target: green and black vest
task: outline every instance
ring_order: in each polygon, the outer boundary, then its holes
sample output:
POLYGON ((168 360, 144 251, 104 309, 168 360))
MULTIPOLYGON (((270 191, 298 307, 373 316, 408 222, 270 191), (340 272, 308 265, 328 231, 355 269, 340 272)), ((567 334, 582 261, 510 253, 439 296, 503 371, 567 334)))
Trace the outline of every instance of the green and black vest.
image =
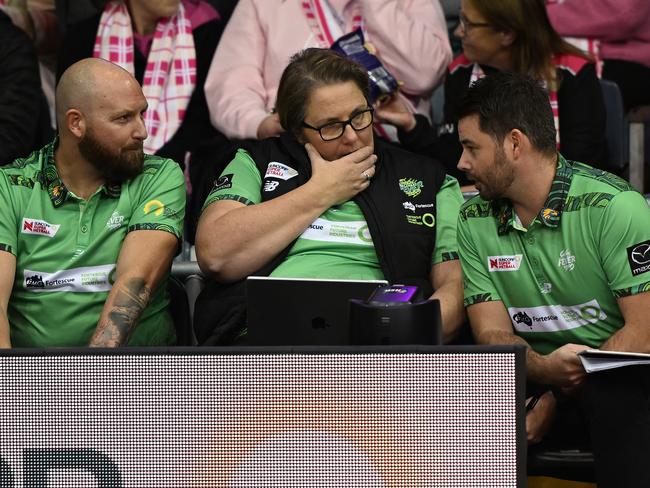
MULTIPOLYGON (((375 139, 375 153, 378 157, 375 174, 369 187, 354 198, 366 220, 385 279, 392 284, 412 284, 418 286, 423 296, 428 297, 433 293, 430 278, 436 233, 435 224, 437 217, 436 198, 445 178, 444 168, 438 162, 375 139)), ((262 178, 261 201, 267 201, 285 194, 306 183, 311 177, 311 163, 304 147, 287 133, 277 138, 248 142, 243 145, 255 162, 262 178), (269 164, 276 162, 293 169, 299 174, 287 179, 279 178, 267 173, 269 164)), ((245 324, 245 280, 230 284, 222 284, 210 281, 198 297, 195 312, 195 331, 200 345, 225 345, 240 342, 245 324)), ((285 259, 295 240, 268 263, 252 275, 267 276, 285 259)))
MULTIPOLYGON (((435 247, 436 197, 444 181, 445 169, 435 161, 406 151, 376 138, 375 143, 375 153, 378 157, 375 174, 369 187, 352 199, 359 205, 367 222, 385 279, 390 283, 413 284, 418 285, 426 297, 433 293, 430 282, 431 261, 435 247)), ((311 179, 311 163, 304 147, 288 134, 252 143, 246 149, 256 163, 263 181, 261 190, 262 200, 267 201, 294 190, 311 179), (297 171, 297 176, 287 179, 278 178, 267 174, 268 165, 273 162, 280 163, 297 171)), ((256 274, 267 275, 285 258, 294 243, 292 242, 275 259, 256 274)))

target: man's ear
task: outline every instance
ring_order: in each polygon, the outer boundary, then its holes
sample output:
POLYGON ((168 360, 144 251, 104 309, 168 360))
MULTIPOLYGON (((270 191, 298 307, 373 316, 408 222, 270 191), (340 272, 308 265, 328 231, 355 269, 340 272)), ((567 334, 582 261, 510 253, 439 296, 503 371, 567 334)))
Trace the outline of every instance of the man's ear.
POLYGON ((69 109, 65 115, 65 120, 68 131, 72 134, 79 139, 81 139, 84 137, 87 127, 85 118, 82 112, 77 109, 69 109))
POLYGON ((522 155, 522 153, 529 142, 527 136, 522 132, 518 129, 512 129, 506 138, 506 150, 509 150, 511 154, 513 159, 519 159, 522 155))

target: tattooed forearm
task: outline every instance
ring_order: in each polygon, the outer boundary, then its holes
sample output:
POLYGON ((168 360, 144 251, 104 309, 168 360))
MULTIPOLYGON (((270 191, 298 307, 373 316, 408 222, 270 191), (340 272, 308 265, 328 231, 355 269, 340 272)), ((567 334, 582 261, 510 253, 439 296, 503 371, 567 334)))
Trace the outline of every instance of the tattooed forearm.
POLYGON ((132 278, 121 284, 116 283, 109 296, 94 334, 89 345, 97 347, 115 347, 126 343, 134 329, 138 319, 148 303, 151 296, 152 290, 146 286, 145 280, 141 278, 132 278))

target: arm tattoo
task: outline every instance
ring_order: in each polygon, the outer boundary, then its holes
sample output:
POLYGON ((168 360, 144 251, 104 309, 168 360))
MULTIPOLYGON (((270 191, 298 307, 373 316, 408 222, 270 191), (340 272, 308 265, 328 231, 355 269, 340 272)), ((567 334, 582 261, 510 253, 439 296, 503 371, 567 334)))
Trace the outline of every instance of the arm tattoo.
POLYGON ((125 344, 133 331, 137 321, 150 299, 152 290, 146 286, 144 278, 132 278, 118 288, 115 292, 112 305, 108 311, 104 312, 91 341, 90 345, 98 347, 113 347, 125 344))

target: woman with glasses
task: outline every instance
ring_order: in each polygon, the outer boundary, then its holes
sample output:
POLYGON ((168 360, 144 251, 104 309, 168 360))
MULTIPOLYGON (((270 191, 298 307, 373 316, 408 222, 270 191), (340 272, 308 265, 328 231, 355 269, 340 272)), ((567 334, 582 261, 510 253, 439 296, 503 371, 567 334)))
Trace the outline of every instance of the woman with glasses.
POLYGON ((281 136, 253 142, 239 151, 217 180, 205 204, 197 234, 197 257, 203 272, 221 282, 233 282, 252 275, 330 279, 385 279, 392 283, 416 284, 426 297, 438 298, 441 303, 444 339, 449 340, 455 335, 463 319, 461 275, 457 254, 455 225, 462 199, 456 180, 447 176, 440 165, 421 156, 410 153, 373 137, 373 110, 368 101, 368 76, 365 69, 329 50, 310 48, 295 55, 281 77, 276 104, 279 119, 285 131, 281 136))
POLYGON ((400 141, 409 149, 435 156, 445 164, 446 168, 464 184, 468 182, 455 167, 462 151, 458 138, 456 124, 458 103, 473 82, 486 75, 501 70, 525 73, 537 79, 546 87, 555 118, 558 150, 568 159, 580 161, 603 169, 605 159, 605 110, 600 86, 596 74, 595 64, 582 52, 565 41, 553 30, 547 15, 544 0, 462 0, 458 26, 454 33, 462 42, 463 53, 451 63, 445 84, 444 122, 438 129, 438 138, 424 117, 410 116, 399 107, 396 101, 378 110, 377 114, 382 120, 396 124, 400 129, 400 141))

